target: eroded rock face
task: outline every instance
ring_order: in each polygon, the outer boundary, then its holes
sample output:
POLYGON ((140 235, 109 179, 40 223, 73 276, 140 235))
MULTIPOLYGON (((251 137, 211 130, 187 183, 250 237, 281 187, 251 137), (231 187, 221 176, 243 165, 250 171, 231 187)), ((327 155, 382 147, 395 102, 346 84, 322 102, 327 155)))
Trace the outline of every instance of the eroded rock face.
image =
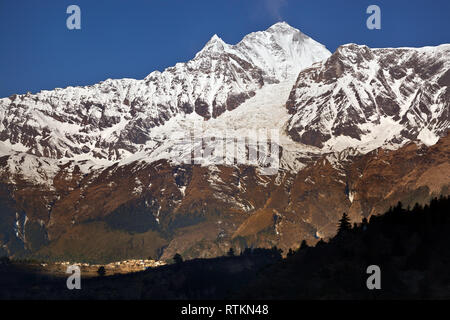
POLYGON ((426 203, 432 196, 449 195, 450 178, 450 140, 447 135, 432 147, 412 143, 394 151, 379 149, 364 155, 350 149, 325 155, 314 160, 296 174, 281 171, 275 176, 261 176, 257 168, 245 166, 228 166, 204 167, 193 165, 174 166, 164 160, 151 164, 134 162, 124 166, 114 166, 83 174, 75 163, 61 166, 53 179, 52 186, 33 185, 19 179, 14 186, 3 180, 1 192, 2 202, 1 246, 11 255, 59 259, 70 259, 102 262, 147 256, 169 259, 177 252, 187 258, 215 256, 225 254, 231 246, 238 250, 250 246, 271 247, 275 245, 285 250, 297 247, 304 238, 312 245, 320 238, 328 238, 335 234, 338 221, 343 212, 348 212, 353 222, 359 222, 362 218, 382 213, 400 200, 406 206, 417 202, 426 203))
POLYGON ((347 140, 347 145, 363 145, 366 140, 382 139, 384 144, 395 144, 416 139, 432 144, 447 131, 450 121, 449 112, 450 108, 448 76, 450 67, 450 45, 443 45, 435 47, 396 49, 371 49, 365 46, 351 44, 342 46, 327 60, 301 72, 286 104, 287 109, 292 116, 288 124, 288 133, 294 140, 317 147, 333 149, 337 142, 347 140))

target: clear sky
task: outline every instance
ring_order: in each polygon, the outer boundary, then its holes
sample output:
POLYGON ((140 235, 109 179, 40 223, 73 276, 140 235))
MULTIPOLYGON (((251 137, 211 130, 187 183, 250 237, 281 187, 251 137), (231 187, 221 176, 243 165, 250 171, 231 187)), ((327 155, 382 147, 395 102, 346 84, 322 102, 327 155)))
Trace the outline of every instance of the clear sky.
POLYGON ((0 98, 16 93, 34 92, 72 85, 88 85, 110 78, 143 78, 153 70, 161 70, 176 63, 190 60, 216 32, 227 43, 235 44, 246 34, 253 31, 264 30, 277 21, 285 21, 325 45, 332 52, 340 45, 351 42, 376 47, 424 46, 450 43, 450 0, 223 0, 21 0, 0 0, 0 98), (381 30, 367 30, 366 25, 366 7, 376 3, 381 9, 381 30), (81 8, 81 30, 68 30, 66 26, 67 6, 75 4, 81 8))

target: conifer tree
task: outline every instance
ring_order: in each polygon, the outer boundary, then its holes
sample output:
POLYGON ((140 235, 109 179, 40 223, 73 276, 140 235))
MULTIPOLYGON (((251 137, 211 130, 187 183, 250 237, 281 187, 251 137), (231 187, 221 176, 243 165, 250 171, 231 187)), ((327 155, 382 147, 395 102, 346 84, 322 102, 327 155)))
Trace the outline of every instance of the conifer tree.
POLYGON ((346 232, 350 230, 351 230, 351 225, 350 220, 347 214, 344 212, 342 217, 339 221, 338 230, 338 234, 341 234, 346 232))
POLYGON ((302 243, 301 241, 300 250, 303 249, 305 249, 309 247, 307 244, 306 240, 303 240, 302 243))
POLYGON ((176 253, 173 258, 173 259, 176 264, 180 264, 184 261, 183 260, 182 256, 178 253, 176 253))

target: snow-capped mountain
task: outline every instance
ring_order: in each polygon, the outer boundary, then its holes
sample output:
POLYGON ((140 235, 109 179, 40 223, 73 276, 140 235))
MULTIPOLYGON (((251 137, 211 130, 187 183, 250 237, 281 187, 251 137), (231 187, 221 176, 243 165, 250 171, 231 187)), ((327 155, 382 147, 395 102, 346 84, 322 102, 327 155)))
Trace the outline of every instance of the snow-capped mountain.
POLYGON ((421 141, 426 144, 431 145, 437 142, 440 136, 446 134, 450 126, 450 44, 435 47, 387 49, 371 49, 366 46, 350 44, 339 47, 330 58, 300 73, 286 105, 292 115, 288 125, 289 134, 294 140, 326 150, 341 150, 352 147, 364 152, 380 147, 396 148, 409 141, 421 141))
MULTIPOLYGON (((176 116, 193 114, 202 120, 216 118, 228 110, 233 110, 255 95, 262 87, 296 78, 300 70, 329 56, 329 51, 323 46, 285 23, 278 23, 265 31, 252 33, 235 45, 226 44, 216 34, 193 59, 185 63, 178 63, 162 72, 156 71, 151 73, 143 80, 124 79, 116 80, 109 79, 96 85, 84 87, 71 87, 40 92, 36 94, 15 95, 0 100, 0 138, 3 152, 16 151, 56 159, 105 159, 111 162, 124 159, 132 154, 143 150, 146 143, 150 142, 148 149, 162 139, 151 134, 154 127, 163 127, 168 120, 176 116)), ((285 101, 279 101, 280 108, 285 101)))
MULTIPOLYGON (((234 45, 227 44, 215 34, 193 59, 160 72, 155 70, 142 80, 127 79, 109 80, 90 86, 58 89, 0 99, 0 253, 58 259, 123 259, 153 255, 170 259, 177 251, 188 257, 220 255, 232 247, 279 245, 286 250, 298 245, 302 238, 312 242, 333 235, 342 212, 346 210, 354 221, 382 212, 396 201, 425 201, 432 195, 446 194, 450 189, 448 157, 450 138, 445 136, 450 126, 449 112, 450 90, 450 45, 422 48, 374 49, 352 44, 341 46, 333 55, 322 45, 285 23, 277 23, 265 31, 251 33, 234 45), (279 168, 271 175, 262 174, 260 166, 239 162, 256 146, 250 139, 249 131, 276 131, 276 148, 280 149, 279 168), (203 138, 213 138, 185 144, 177 140, 190 135, 199 130, 203 138), (179 161, 193 156, 202 149, 201 162, 179 161), (231 137, 235 145, 230 148, 222 141, 231 137)), ((258 149, 258 158, 266 159, 269 151, 258 149)))

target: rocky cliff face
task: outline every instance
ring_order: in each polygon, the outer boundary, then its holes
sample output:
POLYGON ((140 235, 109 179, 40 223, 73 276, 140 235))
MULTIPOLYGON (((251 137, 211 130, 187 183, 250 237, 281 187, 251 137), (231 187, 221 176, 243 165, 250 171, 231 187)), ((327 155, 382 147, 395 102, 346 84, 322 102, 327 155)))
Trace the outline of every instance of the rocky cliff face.
POLYGON ((83 174, 75 167, 63 166, 54 179, 53 188, 48 189, 19 180, 14 185, 2 183, 2 244, 5 251, 14 254, 30 254, 42 258, 85 260, 100 262, 147 256, 170 259, 177 251, 187 258, 216 256, 225 253, 231 246, 238 250, 250 246, 270 247, 277 245, 285 250, 299 245, 303 238, 311 244, 334 235, 338 220, 343 212, 348 212, 354 222, 383 212, 392 205, 401 200, 405 206, 416 202, 425 203, 432 197, 449 193, 449 178, 450 141, 447 135, 433 146, 411 143, 396 150, 377 149, 364 155, 345 152, 326 154, 311 162, 297 173, 282 170, 275 176, 261 175, 256 168, 247 166, 204 166, 195 165, 173 166, 164 159, 152 164, 137 162, 122 166, 113 166, 100 171, 83 174))
POLYGON ((405 141, 418 140, 428 144, 434 144, 449 129, 450 89, 449 85, 450 45, 443 45, 436 47, 388 49, 371 49, 365 46, 350 44, 339 47, 330 58, 301 72, 287 102, 287 107, 291 115, 288 126, 289 134, 294 140, 320 148, 333 149, 344 149, 351 146, 367 151, 379 146, 394 148, 405 143, 405 141))
MULTIPOLYGON (((354 45, 341 46, 332 56, 323 46, 285 23, 278 23, 265 31, 249 34, 237 45, 228 45, 215 35, 191 61, 149 75, 144 80, 110 80, 88 87, 73 87, 0 99, 0 255, 31 256, 46 259, 105 262, 148 257, 169 259, 177 252, 188 258, 222 255, 231 247, 238 249, 255 246, 288 248, 298 246, 303 238, 311 243, 333 235, 339 218, 345 210, 355 222, 371 215, 381 213, 399 200, 407 204, 428 201, 430 197, 449 192, 449 139, 446 135, 449 128, 449 45, 417 49, 375 49, 354 45), (263 173, 260 166, 241 161, 255 145, 229 148, 221 142, 231 133, 234 141, 247 141, 249 129, 277 131, 276 146, 280 148, 279 166, 271 176, 263 173), (192 146, 180 145, 175 137, 185 136, 198 129, 210 140, 193 141, 192 146), (203 150, 201 162, 173 161, 192 157, 196 150, 203 150)), ((268 155, 260 150, 258 160, 268 155)))

